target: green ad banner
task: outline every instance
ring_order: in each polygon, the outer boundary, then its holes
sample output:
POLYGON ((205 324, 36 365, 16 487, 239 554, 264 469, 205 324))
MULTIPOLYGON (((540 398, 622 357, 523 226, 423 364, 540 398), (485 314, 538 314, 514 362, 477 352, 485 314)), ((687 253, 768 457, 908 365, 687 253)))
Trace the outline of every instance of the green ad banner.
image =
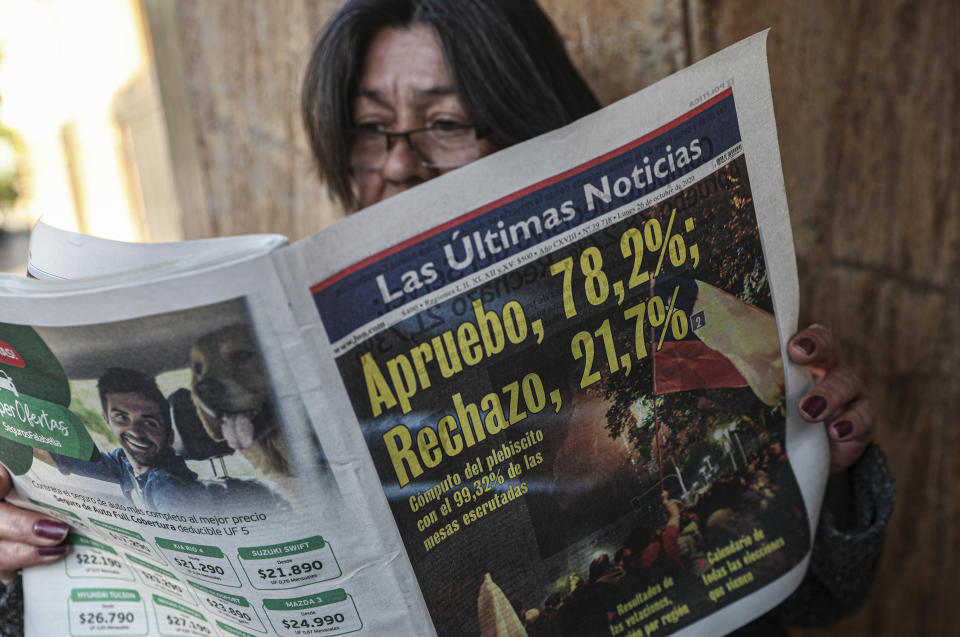
POLYGON ((90 547, 104 551, 118 556, 117 550, 104 543, 88 537, 74 533, 69 536, 67 540, 69 543, 75 546, 90 547))
POLYGON ((241 607, 250 607, 250 604, 246 598, 240 596, 232 595, 207 587, 195 582, 188 580, 189 585, 202 592, 213 596, 241 607))
POLYGON ((217 621, 216 624, 222 631, 234 636, 241 637, 259 637, 253 634, 234 627, 224 623, 220 621, 217 621))
POLYGON ((18 395, 9 390, 4 391, 4 377, 0 374, 0 436, 16 443, 83 460, 89 460, 94 454, 94 444, 81 420, 65 407, 22 393, 18 395))
POLYGON ((32 327, 5 323, 0 323, 0 459, 16 474, 21 475, 30 469, 34 448, 83 460, 90 460, 96 453, 95 447, 82 421, 68 409, 71 396, 69 382, 60 362, 32 327))
POLYGON ((166 607, 204 621, 206 621, 206 617, 196 610, 185 605, 158 595, 154 594, 153 599, 154 603, 158 606, 166 607))
POLYGON ((66 509, 42 502, 32 498, 28 500, 33 504, 47 509, 53 511, 55 511, 65 516, 77 519, 81 519, 79 515, 66 509))
POLYGON ((267 610, 280 611, 296 610, 306 608, 314 608, 344 601, 348 597, 344 589, 336 589, 322 593, 297 598, 287 599, 267 599, 263 600, 263 605, 267 610))
POLYGON ((241 558, 246 560, 267 559, 304 553, 323 548, 325 546, 325 542, 321 536, 314 536, 301 540, 271 545, 252 547, 239 547, 238 552, 241 558))
POLYGON ((213 546, 201 545, 178 541, 169 540, 164 538, 156 537, 155 539, 157 544, 160 548, 175 551, 182 553, 215 558, 223 558, 225 554, 218 548, 213 546))
POLYGON ((126 589, 85 588, 83 589, 71 589, 71 600, 75 602, 98 602, 109 601, 136 602, 141 600, 140 595, 136 590, 126 589))
POLYGON ((176 580, 177 578, 175 574, 167 570, 140 559, 128 553, 126 556, 131 562, 137 565, 173 579, 176 580))

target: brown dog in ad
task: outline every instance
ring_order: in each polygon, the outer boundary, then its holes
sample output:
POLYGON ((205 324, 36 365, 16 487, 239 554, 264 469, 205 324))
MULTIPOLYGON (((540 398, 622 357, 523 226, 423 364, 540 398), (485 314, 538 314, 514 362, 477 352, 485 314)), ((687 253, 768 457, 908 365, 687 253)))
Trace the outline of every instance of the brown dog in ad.
POLYGON ((230 447, 242 454, 266 477, 286 477, 292 474, 285 441, 270 398, 270 386, 263 362, 249 326, 242 324, 233 324, 200 337, 190 350, 191 394, 199 416, 209 436, 216 441, 225 440, 230 447))

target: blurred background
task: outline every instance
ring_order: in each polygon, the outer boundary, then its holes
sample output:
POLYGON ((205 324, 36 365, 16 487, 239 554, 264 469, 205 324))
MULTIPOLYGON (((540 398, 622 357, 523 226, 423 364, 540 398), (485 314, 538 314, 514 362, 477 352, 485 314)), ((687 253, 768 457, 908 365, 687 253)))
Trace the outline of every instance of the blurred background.
MULTIPOLYGON (((952 635, 960 624, 960 577, 960 201, 956 177, 960 162, 960 3, 955 0, 791 0, 773 3, 759 0, 540 0, 561 31, 575 61, 604 104, 621 98, 756 31, 770 27, 769 57, 785 177, 800 270, 802 321, 827 323, 840 335, 847 356, 871 388, 878 416, 877 437, 890 458, 898 483, 898 503, 888 531, 887 548, 872 598, 863 612, 831 628, 794 631, 794 635, 952 635)), ((255 232, 279 232, 297 240, 340 218, 315 176, 299 118, 299 84, 314 37, 340 0, 3 0, 0 13, 0 271, 23 271, 26 229, 41 215, 53 225, 115 239, 163 241, 255 232)))

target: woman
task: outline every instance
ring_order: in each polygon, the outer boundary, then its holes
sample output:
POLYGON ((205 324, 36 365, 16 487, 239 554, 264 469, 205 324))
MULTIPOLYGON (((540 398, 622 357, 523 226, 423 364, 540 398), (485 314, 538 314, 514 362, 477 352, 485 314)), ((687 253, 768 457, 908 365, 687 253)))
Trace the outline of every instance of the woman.
MULTIPOLYGON (((492 152, 562 126, 599 108, 598 102, 570 62, 554 26, 532 0, 355 0, 346 2, 328 24, 313 53, 305 79, 302 106, 308 135, 321 175, 336 198, 349 210, 368 206, 492 152)), ((830 491, 842 516, 823 516, 809 576, 799 591, 756 633, 768 635, 782 619, 803 623, 826 622, 858 608, 867 591, 882 543, 883 529, 892 504, 892 485, 881 452, 871 445, 874 417, 861 380, 843 363, 836 340, 827 328, 815 324, 794 336, 788 349, 793 362, 809 366, 818 384, 801 402, 801 417, 811 422, 825 421, 830 439, 832 483, 830 491)), ((18 569, 56 559, 65 549, 60 545, 66 530, 63 524, 3 503, 0 512, 0 575, 8 582, 18 569)), ((21 618, 17 583, 7 589, 3 597, 7 621, 21 618)), ((0 469, 0 496, 9 491, 9 477, 0 469)), ((20 634, 0 617, 0 634, 20 634)))
MULTIPOLYGON (((598 102, 574 68, 553 25, 532 0, 354 0, 345 3, 329 23, 316 46, 306 74, 302 98, 304 121, 322 179, 348 211, 369 206, 482 156, 566 124, 599 108, 598 102), (443 145, 447 137, 456 139, 456 153, 443 145)), ((825 623, 858 609, 870 587, 893 500, 892 480, 881 452, 871 444, 875 415, 861 379, 844 364, 835 336, 824 326, 812 325, 792 337, 788 350, 792 361, 810 368, 817 385, 800 402, 800 415, 805 421, 826 423, 830 444, 830 485, 809 574, 803 586, 775 612, 742 630, 767 635, 782 632, 782 621, 804 624, 825 623)))
MULTIPOLYGON (((0 583, 0 635, 12 637, 23 633, 22 621, 23 605, 19 578, 16 573, 21 569, 33 565, 51 562, 61 558, 68 548, 63 542, 70 528, 66 524, 34 512, 21 509, 2 501, 0 505, 0 583)), ((6 497, 13 486, 7 470, 0 464, 0 497, 6 497)))

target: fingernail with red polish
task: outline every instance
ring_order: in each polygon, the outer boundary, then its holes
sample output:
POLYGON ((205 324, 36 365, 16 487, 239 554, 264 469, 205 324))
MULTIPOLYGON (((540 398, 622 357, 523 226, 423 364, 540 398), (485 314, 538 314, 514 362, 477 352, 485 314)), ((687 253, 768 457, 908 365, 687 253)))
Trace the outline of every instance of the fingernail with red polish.
POLYGON ((798 347, 807 355, 811 355, 816 348, 816 343, 811 339, 807 337, 800 337, 794 341, 794 345, 798 347))
POLYGON ((844 438, 849 435, 850 435, 853 429, 853 423, 845 420, 835 424, 833 427, 836 434, 838 438, 844 438))
POLYGON ((822 413, 825 408, 827 403, 825 398, 819 395, 815 395, 806 399, 801 403, 800 408, 805 414, 811 418, 816 418, 822 413))
POLYGON ((34 533, 39 537, 46 539, 51 539, 60 541, 64 539, 69 531, 69 527, 65 524, 61 522, 53 520, 39 520, 34 526, 34 533))
POLYGON ((54 556, 63 555, 70 548, 66 545, 56 545, 58 546, 46 547, 38 547, 37 549, 39 556, 54 556))

